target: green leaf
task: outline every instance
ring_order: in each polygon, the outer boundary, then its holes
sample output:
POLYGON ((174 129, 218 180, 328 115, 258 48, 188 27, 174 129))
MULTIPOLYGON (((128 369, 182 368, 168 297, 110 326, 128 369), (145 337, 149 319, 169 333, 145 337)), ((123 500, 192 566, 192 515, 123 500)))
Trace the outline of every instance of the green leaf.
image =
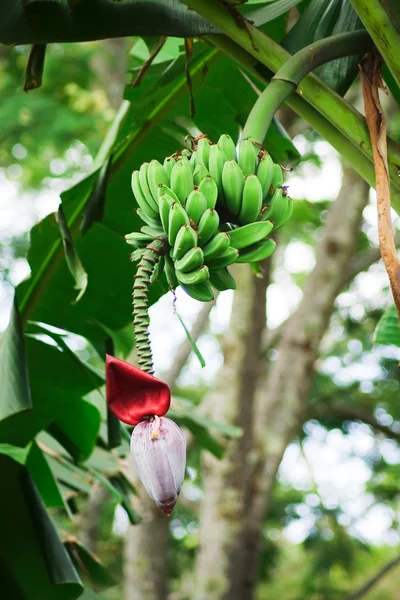
POLYGON ((246 18, 254 22, 254 25, 258 27, 259 26, 271 21, 282 15, 301 2, 303 0, 277 0, 277 1, 270 3, 263 7, 247 14, 246 13, 246 18))
POLYGON ((81 594, 83 589, 81 582, 68 554, 63 546, 26 468, 22 466, 7 456, 0 454, 0 470, 3 480, 7 482, 7 493, 0 494, 0 550, 2 569, 2 580, 1 591, 4 598, 16 600, 50 600, 54 598, 61 600, 73 600, 81 594))
POLYGON ((398 314, 395 306, 393 305, 387 310, 383 314, 376 327, 373 338, 374 343, 387 345, 391 344, 400 347, 400 331, 398 314))
POLYGON ((195 354, 199 361, 202 368, 204 368, 206 365, 205 361, 196 343, 191 336, 189 331, 178 312, 176 310, 175 313, 177 316, 181 324, 190 343, 195 354))
POLYGON ((19 447, 15 446, 5 443, 0 443, 0 453, 9 457, 20 464, 25 465, 27 457, 30 451, 30 444, 24 448, 19 447))
POLYGON ((224 452, 224 450, 220 443, 210 433, 206 427, 198 424, 192 419, 170 410, 169 412, 173 418, 179 425, 187 427, 195 437, 197 442, 203 449, 207 450, 217 458, 222 459, 224 452))
POLYGON ((64 544, 76 568, 79 572, 82 578, 88 580, 96 592, 97 591, 101 591, 116 584, 117 583, 111 576, 107 569, 95 555, 91 553, 77 540, 74 538, 72 539, 67 539, 64 544))
POLYGON ((21 322, 17 302, 14 298, 14 302, 9 325, 0 338, 0 379, 1 383, 0 398, 0 420, 4 419, 12 415, 29 411, 32 407, 32 403, 28 375, 21 322))
POLYGON ((75 248, 70 230, 66 221, 62 205, 60 205, 57 212, 57 222, 58 222, 63 244, 66 262, 69 270, 74 279, 75 283, 74 289, 78 290, 78 295, 74 302, 78 302, 86 291, 88 281, 88 277, 75 248))
POLYGON ((94 0, 90 2, 79 2, 79 6, 69 7, 69 3, 64 3, 65 11, 57 0, 49 0, 45 2, 29 0, 31 18, 26 17, 23 0, 3 0, 0 9, 0 43, 16 45, 20 44, 88 41, 109 38, 142 35, 154 36, 167 35, 182 37, 192 37, 217 31, 207 21, 185 7, 177 0, 126 0, 122 3, 111 0, 94 0))
POLYGON ((107 186, 112 162, 112 154, 105 161, 99 172, 97 181, 89 198, 88 199, 83 212, 83 217, 81 227, 81 232, 83 236, 90 228, 95 221, 102 221, 104 213, 107 186))
POLYGON ((30 448, 26 463, 27 468, 46 507, 59 508, 66 508, 64 502, 61 492, 44 454, 35 441, 33 442, 30 448))

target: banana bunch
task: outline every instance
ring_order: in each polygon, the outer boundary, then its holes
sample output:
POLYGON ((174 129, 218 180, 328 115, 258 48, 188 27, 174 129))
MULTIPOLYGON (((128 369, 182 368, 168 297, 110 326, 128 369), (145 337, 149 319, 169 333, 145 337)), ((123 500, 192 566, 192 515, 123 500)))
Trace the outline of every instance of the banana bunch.
POLYGON ((196 300, 209 301, 213 299, 213 288, 218 290, 235 289, 236 283, 226 267, 236 262, 257 262, 268 257, 275 250, 275 242, 267 236, 282 225, 290 216, 293 202, 287 195, 283 182, 281 167, 273 163, 268 153, 250 140, 242 140, 237 153, 233 139, 224 133, 219 139, 217 144, 213 144, 203 135, 196 139, 192 151, 185 150, 165 159, 163 164, 155 160, 144 164, 132 174, 132 189, 138 205, 137 213, 145 224, 140 230, 125 236, 127 242, 135 248, 131 260, 139 260, 148 244, 156 238, 164 241, 168 249, 167 253, 159 259, 152 272, 150 282, 155 283, 165 273, 170 288, 174 289, 179 285, 196 300))

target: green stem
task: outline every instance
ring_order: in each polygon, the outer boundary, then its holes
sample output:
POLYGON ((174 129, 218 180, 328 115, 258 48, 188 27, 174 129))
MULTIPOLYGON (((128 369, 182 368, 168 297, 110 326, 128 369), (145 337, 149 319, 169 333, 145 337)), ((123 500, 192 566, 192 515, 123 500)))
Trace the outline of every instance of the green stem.
POLYGON ((151 276, 160 257, 166 253, 167 249, 166 243, 160 239, 154 239, 147 247, 138 265, 133 287, 133 320, 135 332, 136 346, 139 367, 150 374, 154 373, 151 347, 149 338, 148 291, 151 276))
MULTIPOLYGON (((239 27, 231 13, 226 6, 212 0, 181 0, 185 4, 203 16, 234 42, 263 65, 275 73, 279 70, 290 57, 289 53, 262 32, 246 21, 246 27, 239 27)), ((305 100, 348 139, 359 148, 367 158, 372 159, 372 148, 368 130, 365 120, 359 112, 314 75, 310 74, 303 79, 296 93, 305 100)), ((398 185, 398 172, 400 165, 400 147, 389 139, 388 159, 391 178, 394 185, 398 185)), ((206 38, 213 44, 214 35, 206 38)))
POLYGON ((354 9, 357 13, 374 42, 396 81, 398 86, 400 86, 400 34, 394 26, 391 19, 383 7, 381 0, 351 0, 354 9))
POLYGON ((371 47, 372 43, 368 33, 364 30, 335 35, 310 44, 288 59, 272 79, 270 83, 258 99, 249 115, 243 131, 243 138, 250 138, 262 144, 275 113, 285 101, 296 89, 303 78, 321 65, 341 57, 360 54, 364 54, 371 47))

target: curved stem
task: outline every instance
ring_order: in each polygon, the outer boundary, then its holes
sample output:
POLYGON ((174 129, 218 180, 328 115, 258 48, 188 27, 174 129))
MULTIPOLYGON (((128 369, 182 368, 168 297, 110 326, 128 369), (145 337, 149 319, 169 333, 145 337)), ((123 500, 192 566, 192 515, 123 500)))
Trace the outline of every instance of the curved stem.
POLYGON ((369 35, 365 30, 336 35, 321 40, 307 46, 291 57, 274 76, 270 83, 258 99, 250 113, 243 131, 243 138, 248 138, 263 143, 269 126, 275 113, 278 109, 297 87, 303 78, 312 71, 321 65, 341 57, 364 53, 373 45, 369 35))
POLYGON ((151 276, 160 257, 166 253, 167 247, 166 243, 161 239, 154 239, 147 247, 138 265, 133 287, 133 320, 135 332, 136 346, 139 367, 150 374, 154 373, 151 347, 149 338, 148 291, 151 276))

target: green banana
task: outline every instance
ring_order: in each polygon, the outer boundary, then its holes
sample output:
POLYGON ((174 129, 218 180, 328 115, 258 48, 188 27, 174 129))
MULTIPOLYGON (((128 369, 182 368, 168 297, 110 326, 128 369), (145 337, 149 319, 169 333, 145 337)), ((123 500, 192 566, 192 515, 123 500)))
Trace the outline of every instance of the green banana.
POLYGON ((192 171, 189 162, 186 157, 181 157, 175 164, 172 169, 171 176, 171 187, 177 196, 181 204, 184 204, 188 196, 193 189, 194 185, 192 171))
POLYGON ((178 197, 172 189, 166 185, 162 184, 158 187, 158 199, 159 197, 160 199, 161 195, 168 195, 173 201, 180 202, 180 201, 178 197))
POLYGON ((169 256, 165 256, 165 264, 164 266, 167 282, 170 289, 174 289, 179 286, 179 283, 176 276, 174 264, 172 260, 169 256))
POLYGON ((188 251, 196 246, 198 240, 197 235, 193 228, 189 225, 184 225, 178 231, 172 251, 172 257, 174 260, 178 260, 182 258, 188 251))
POLYGON ((153 209, 154 211, 158 211, 158 205, 156 200, 151 193, 147 177, 149 165, 148 163, 143 163, 139 170, 139 179, 141 188, 144 195, 148 203, 153 209))
POLYGON ((146 214, 153 219, 156 219, 158 216, 158 207, 156 211, 149 204, 140 186, 139 171, 135 170, 132 174, 131 184, 133 193, 137 203, 141 210, 146 214))
POLYGON ((237 260, 238 263, 248 263, 257 262, 265 259, 271 255, 275 249, 276 245, 275 241, 271 239, 264 240, 266 241, 256 243, 251 246, 240 252, 239 257, 237 260))
POLYGON ((167 235, 169 231, 169 215, 172 205, 175 201, 167 194, 164 194, 159 197, 159 215, 161 220, 162 226, 167 235))
POLYGON ((253 143, 249 139, 245 139, 240 143, 238 155, 238 163, 245 177, 256 173, 256 165, 258 161, 257 152, 256 148, 253 143))
POLYGON ((284 213, 279 220, 280 221, 276 221, 274 227, 274 231, 278 230, 281 227, 288 221, 292 214, 293 210, 293 203, 292 199, 288 196, 286 196, 287 204, 286 209, 284 213))
POLYGON ((180 272, 187 273, 192 271, 198 268, 203 265, 204 261, 203 252, 200 247, 196 246, 188 251, 183 257, 175 261, 175 269, 180 272))
POLYGON ((138 248, 132 252, 131 257, 130 257, 132 262, 135 262, 141 259, 146 248, 145 247, 142 247, 138 248))
POLYGON ((263 201, 267 197, 270 191, 270 187, 272 182, 274 164, 270 155, 265 151, 259 162, 256 173, 259 180, 261 184, 263 192, 263 201))
POLYGON ((204 136, 197 140, 196 155, 196 165, 202 163, 208 169, 209 160, 210 148, 210 143, 207 137, 204 136))
POLYGON ((199 246, 203 247, 218 230, 219 224, 219 216, 216 210, 212 208, 205 210, 199 222, 197 230, 199 239, 199 246))
POLYGON ((214 294, 210 285, 207 281, 199 284, 191 284, 193 285, 188 284, 184 286, 182 284, 182 289, 190 296, 195 299, 199 301, 206 302, 212 301, 214 298, 214 294))
POLYGON ((219 269, 230 265, 236 262, 239 256, 239 252, 237 249, 229 247, 224 253, 217 257, 211 260, 207 260, 207 264, 211 271, 212 270, 219 269))
POLYGON ((209 163, 209 170, 210 174, 214 179, 217 185, 219 193, 222 199, 224 198, 222 182, 222 174, 225 161, 226 163, 226 158, 224 153, 217 144, 213 144, 210 148, 209 163))
POLYGON ((244 185, 244 178, 243 173, 237 162, 233 160, 229 160, 224 163, 222 174, 222 184, 224 192, 226 206, 232 215, 239 215, 241 209, 242 199, 242 193, 244 185))
POLYGON ((193 171, 195 170, 197 163, 197 153, 198 152, 195 151, 191 152, 191 156, 189 158, 189 162, 193 171))
POLYGON ((153 271, 150 277, 150 283, 153 284, 157 283, 160 278, 164 272, 165 260, 164 256, 159 256, 159 258, 157 262, 154 267, 153 271))
POLYGON ((191 157, 192 155, 192 151, 187 148, 185 148, 180 152, 181 157, 185 157, 190 162, 191 157))
POLYGON ((209 175, 209 172, 207 168, 202 163, 198 163, 195 168, 193 173, 193 177, 194 183, 195 185, 199 186, 203 178, 209 175))
POLYGON ((169 179, 170 179, 172 169, 175 162, 175 160, 172 155, 171 157, 167 157, 164 159, 163 166, 166 172, 169 179))
POLYGON ((230 242, 230 236, 225 232, 220 232, 215 235, 203 248, 204 261, 208 263, 209 261, 214 259, 223 254, 229 248, 230 242))
POLYGON ((268 219, 274 223, 274 226, 280 224, 283 220, 288 210, 288 198, 286 194, 286 190, 281 187, 277 188, 272 197, 268 209, 262 214, 263 218, 268 219))
POLYGON ((145 234, 146 234, 153 237, 151 238, 166 238, 167 236, 166 232, 165 232, 161 226, 156 227, 156 228, 146 225, 146 226, 141 227, 140 231, 145 234))
POLYGON ((244 184, 242 198, 242 206, 239 215, 239 221, 243 224, 247 224, 256 221, 260 213, 262 206, 262 189, 261 184, 256 175, 249 175, 246 179, 244 184))
POLYGON ((185 207, 185 209, 190 219, 192 219, 197 225, 201 217, 207 208, 207 204, 206 199, 202 192, 198 190, 193 190, 189 195, 185 207))
POLYGON ((143 221, 148 225, 152 227, 160 227, 161 225, 159 215, 157 219, 154 219, 150 217, 140 208, 139 208, 135 210, 137 211, 136 212, 142 221, 143 221))
POLYGON ((180 228, 184 225, 190 225, 189 218, 184 208, 178 202, 174 202, 171 207, 169 212, 168 233, 168 239, 170 246, 174 246, 177 234, 180 228))
POLYGON ((130 245, 137 247, 141 246, 145 246, 153 240, 153 236, 140 232, 131 232, 133 233, 126 234, 125 237, 126 242, 130 245))
POLYGON ((280 165, 274 163, 273 168, 272 177, 271 181, 272 191, 269 193, 273 194, 275 190, 283 185, 283 174, 280 165))
POLYGON ((207 174, 200 182, 198 186, 198 191, 204 195, 206 200, 207 208, 215 208, 217 202, 218 196, 218 189, 217 185, 215 181, 211 176, 207 174))
POLYGON ((209 280, 209 268, 205 265, 203 265, 196 269, 195 269, 188 273, 180 271, 175 269, 176 275, 179 282, 184 285, 191 285, 201 283, 209 280))
POLYGON ((210 282, 216 289, 220 291, 224 291, 230 289, 236 289, 236 282, 234 278, 231 274, 226 267, 219 269, 210 271, 210 282))
POLYGON ((222 134, 218 141, 218 145, 225 154, 227 160, 232 160, 236 161, 237 159, 236 154, 236 150, 235 145, 231 137, 227 134, 222 134))
POLYGON ((247 247, 255 243, 263 240, 267 237, 274 227, 270 221, 257 221, 234 229, 229 232, 231 246, 239 250, 247 247))
POLYGON ((170 182, 170 178, 167 173, 163 166, 156 160, 151 160, 147 172, 147 179, 150 191, 157 204, 158 202, 158 188, 160 184, 169 186, 170 182))

